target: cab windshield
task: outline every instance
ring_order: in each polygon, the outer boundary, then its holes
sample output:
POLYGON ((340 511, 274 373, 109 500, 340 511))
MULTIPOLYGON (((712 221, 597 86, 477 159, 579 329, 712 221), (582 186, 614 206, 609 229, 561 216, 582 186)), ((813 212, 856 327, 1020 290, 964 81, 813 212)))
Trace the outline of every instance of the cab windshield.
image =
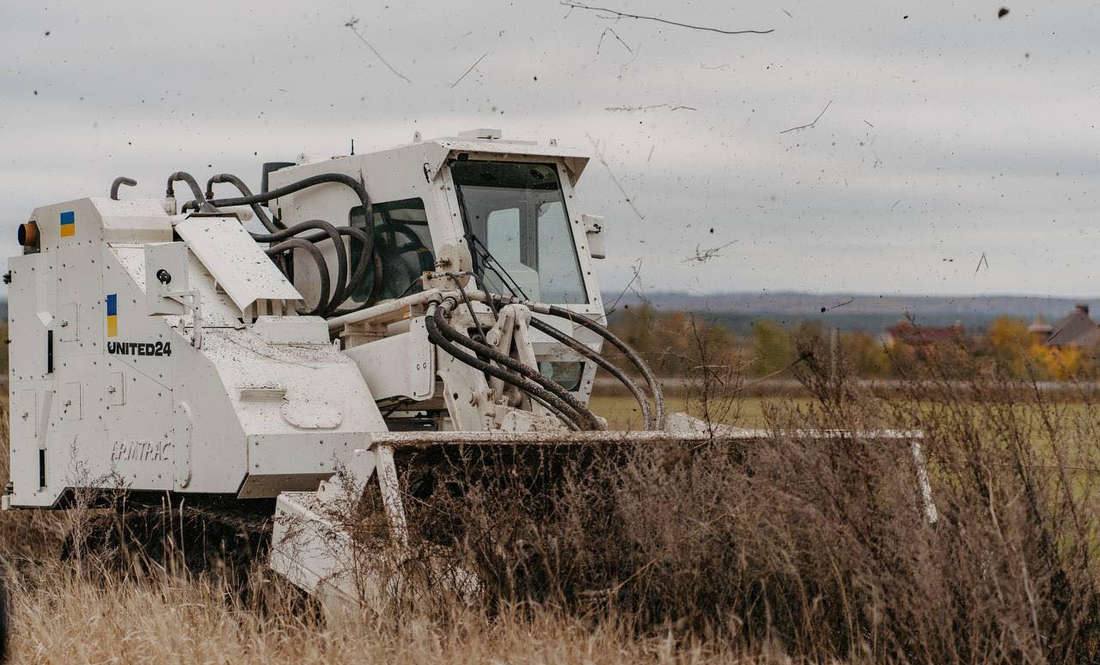
POLYGON ((510 163, 462 160, 450 162, 451 172, 456 186, 475 271, 490 291, 520 296, 531 301, 552 304, 583 304, 588 302, 574 240, 556 168, 549 164, 510 163))

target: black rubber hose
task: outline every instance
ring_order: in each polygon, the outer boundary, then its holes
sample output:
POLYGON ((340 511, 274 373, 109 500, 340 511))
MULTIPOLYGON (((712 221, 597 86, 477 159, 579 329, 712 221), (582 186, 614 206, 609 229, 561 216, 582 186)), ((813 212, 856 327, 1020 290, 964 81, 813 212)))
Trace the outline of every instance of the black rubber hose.
MULTIPOLYGON (((370 258, 364 253, 357 264, 345 288, 344 300, 350 298, 354 288, 360 284, 365 277, 369 267, 374 264, 376 276, 375 284, 371 294, 364 303, 348 310, 334 310, 329 316, 336 316, 354 312, 375 303, 381 285, 382 267, 381 258, 376 251, 370 258)), ((357 241, 365 251, 370 244, 364 231, 353 227, 343 226, 334 228, 338 234, 347 236, 357 241)), ((325 232, 300 237, 305 240, 315 243, 330 239, 325 232)), ((259 234, 249 234, 259 242, 264 242, 259 234)), ((333 303, 334 307, 342 304, 343 300, 333 303)), ((350 247, 347 260, 351 263, 350 247)))
MULTIPOLYGON (((373 264, 374 270, 372 287, 367 299, 362 303, 348 309, 335 310, 329 315, 330 317, 341 316, 357 312, 376 304, 382 288, 383 266, 381 256, 376 250, 373 255, 373 264)), ((407 290, 398 297, 407 296, 407 290)), ((415 284, 419 278, 412 283, 415 284)), ((351 297, 350 292, 348 297, 351 297)))
MULTIPOLYGON (((350 227, 335 227, 338 233, 349 236, 359 242, 362 250, 362 258, 356 266, 345 288, 349 298, 351 290, 363 280, 372 262, 372 257, 366 253, 371 245, 369 237, 363 231, 350 227)), ((213 185, 223 183, 232 184, 244 197, 251 197, 253 193, 243 180, 232 174, 224 173, 212 176, 208 181, 206 195, 208 199, 214 199, 213 185)), ((269 216, 259 203, 251 203, 250 207, 261 223, 273 235, 288 228, 276 218, 269 216)), ((316 243, 331 237, 326 232, 303 237, 308 241, 316 243)), ((334 310, 331 315, 341 315, 358 310, 334 310)), ((259 234, 252 234, 253 238, 260 242, 271 242, 256 236, 259 234)), ((348 251, 348 263, 351 263, 350 251, 348 251)), ((339 305, 342 300, 333 305, 339 305)))
MULTIPOLYGON (((375 250, 369 260, 361 259, 351 279, 345 299, 352 298, 354 287, 361 284, 368 267, 373 266, 374 271, 371 291, 364 302, 347 309, 338 309, 333 311, 331 316, 341 316, 357 312, 376 303, 382 287, 383 267, 382 256, 375 250)), ((346 230, 362 232, 350 227, 341 227, 337 230, 342 232, 346 230)))
MULTIPOLYGON (((279 242, 295 236, 304 231, 315 229, 321 230, 323 234, 320 238, 326 238, 333 241, 337 262, 337 280, 328 304, 327 311, 323 311, 323 315, 328 315, 342 304, 345 298, 345 293, 348 288, 348 259, 346 250, 336 227, 322 220, 309 220, 282 230, 268 234, 250 234, 252 238, 258 242, 266 242, 270 243, 279 242)), ((311 238, 297 238, 306 242, 315 243, 311 238)))
POLYGON ((618 380, 633 394, 639 405, 643 415, 645 430, 652 430, 656 424, 652 421, 651 409, 646 395, 640 386, 624 372, 597 352, 570 336, 563 333, 547 323, 532 316, 531 326, 572 349, 583 357, 590 359, 618 380))
MULTIPOLYGON (((365 231, 353 229, 364 234, 360 237, 362 241, 364 262, 374 255, 374 243, 373 239, 374 219, 372 203, 364 185, 359 180, 344 174, 328 173, 311 176, 279 188, 258 194, 249 194, 245 196, 231 199, 210 200, 211 205, 221 206, 252 205, 267 201, 314 186, 327 183, 342 184, 352 189, 359 198, 364 211, 364 216, 367 227, 365 231)), ((378 274, 371 297, 363 304, 349 310, 339 310, 344 313, 357 311, 374 303, 381 288, 382 276, 378 274)), ((318 234, 310 236, 305 239, 315 242, 324 238, 318 234)), ((331 304, 334 311, 344 300, 338 300, 331 304)), ((279 226, 283 226, 276 217, 272 222, 279 226)), ((369 266, 364 266, 361 274, 365 274, 365 270, 369 266)), ((340 230, 353 227, 341 226, 340 230)))
POLYGON ((462 347, 451 343, 444 339, 439 346, 450 353, 462 363, 485 372, 484 367, 487 365, 511 377, 512 381, 503 376, 498 378, 508 384, 517 388, 533 401, 538 402, 574 432, 581 432, 581 426, 574 421, 575 415, 561 410, 549 401, 553 396, 539 389, 537 384, 525 383, 521 376, 511 374, 495 365, 490 365, 479 358, 462 350, 462 347))
MULTIPOLYGON (((213 184, 218 183, 227 183, 236 187, 241 194, 247 197, 252 195, 251 191, 245 183, 238 177, 231 174, 224 173, 212 176, 207 182, 206 197, 209 200, 214 199, 213 184)), ((261 223, 268 231, 274 233, 286 227, 281 224, 277 225, 262 207, 257 202, 249 205, 253 212, 261 223)))
POLYGON ((569 407, 568 415, 584 429, 591 430, 600 429, 599 422, 588 409, 559 386, 526 365, 492 348, 475 341, 451 328, 444 322, 437 319, 436 323, 444 336, 450 341, 468 349, 478 356, 487 358, 497 363, 513 373, 540 387, 542 393, 552 394, 560 401, 569 407))
POLYGON ((485 343, 487 339, 485 332, 473 308, 471 301, 463 287, 459 282, 457 276, 452 272, 447 274, 454 284, 460 295, 476 328, 478 336, 478 341, 485 343))
POLYGON ((561 386, 527 365, 485 344, 480 343, 457 331, 442 319, 442 308, 438 308, 435 315, 437 326, 442 335, 449 340, 467 348, 479 356, 483 356, 538 384, 545 390, 550 392, 567 404, 572 411, 576 412, 579 424, 585 429, 597 430, 602 428, 600 421, 590 410, 561 386))
MULTIPOLYGON (((461 347, 450 342, 445 338, 439 337, 435 343, 461 362, 475 369, 497 377, 506 383, 514 386, 533 400, 543 405, 570 429, 578 432, 582 429, 575 420, 576 415, 565 409, 566 405, 551 394, 543 390, 536 384, 496 366, 486 362, 467 352, 461 347)), ((433 321, 432 317, 428 316, 425 321, 433 321)))
POLYGON ((136 180, 124 176, 120 176, 115 178, 110 188, 110 198, 113 200, 119 200, 118 195, 120 186, 124 185, 132 187, 137 185, 136 180))
POLYGON ((453 357, 473 368, 500 379, 505 382, 518 388, 525 393, 544 404, 572 429, 581 429, 576 421, 577 415, 566 403, 534 382, 485 361, 465 351, 442 334, 438 324, 441 319, 441 310, 437 307, 434 312, 425 317, 425 322, 429 340, 441 348, 453 357))
POLYGON ((656 411, 656 428, 661 429, 664 423, 665 409, 663 395, 659 382, 646 362, 627 344, 607 328, 585 316, 554 305, 548 305, 547 313, 561 318, 565 318, 586 328, 598 334, 622 352, 639 371, 646 380, 654 399, 656 411))
POLYGON ((321 251, 315 244, 300 238, 289 238, 280 243, 273 246, 266 250, 267 256, 274 256, 291 249, 303 249, 312 256, 317 266, 320 278, 320 296, 316 307, 312 310, 304 312, 305 315, 315 315, 322 316, 329 306, 330 279, 327 264, 321 251))
POLYGON ((384 267, 381 255, 376 250, 373 255, 375 259, 375 269, 371 293, 367 301, 362 305, 356 308, 357 311, 376 302, 380 295, 383 287, 384 267))
MULTIPOLYGON (((350 298, 354 288, 361 284, 373 262, 377 271, 381 270, 382 265, 381 258, 367 236, 366 232, 360 229, 348 226, 336 227, 337 233, 346 236, 359 243, 362 251, 358 262, 345 288, 345 299, 350 298), (366 254, 369 249, 373 254, 366 254)), ((327 238, 323 233, 301 236, 309 242, 321 242, 327 238)), ((352 260, 350 245, 345 249, 341 241, 340 248, 347 253, 347 259, 350 266, 352 260)), ((333 315, 345 314, 354 310, 335 310, 333 315)), ((379 271, 377 283, 381 283, 381 275, 379 271)), ((333 306, 339 306, 344 301, 338 301, 333 306)), ((373 304, 374 300, 368 299, 368 304, 373 304)), ((372 289, 373 294, 377 289, 372 289)))
POLYGON ((211 200, 212 205, 225 207, 265 202, 314 186, 327 183, 339 183, 349 187, 356 193, 363 207, 367 228, 366 229, 370 251, 364 251, 364 255, 368 256, 373 253, 373 230, 374 224, 372 204, 366 189, 361 182, 348 175, 332 173, 311 176, 279 188, 259 194, 235 198, 211 200))
POLYGON ((502 296, 498 294, 490 294, 491 298, 502 304, 518 303, 527 305, 533 311, 552 315, 569 320, 595 332, 622 352, 638 370, 646 380, 654 399, 656 411, 656 429, 662 429, 664 422, 665 408, 662 390, 656 377, 645 361, 627 344, 608 329, 585 316, 557 306, 532 303, 516 298, 502 296))
POLYGON ((213 206, 204 196, 202 191, 194 177, 187 172, 177 171, 169 176, 167 180, 166 191, 166 196, 170 198, 174 198, 174 183, 178 181, 183 181, 187 183, 191 190, 195 200, 198 204, 200 209, 213 206))

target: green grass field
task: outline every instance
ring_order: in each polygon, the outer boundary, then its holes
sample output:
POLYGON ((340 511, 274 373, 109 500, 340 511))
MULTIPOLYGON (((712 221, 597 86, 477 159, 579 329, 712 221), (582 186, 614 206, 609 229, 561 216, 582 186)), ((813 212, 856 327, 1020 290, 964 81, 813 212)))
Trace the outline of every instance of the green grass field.
MULTIPOLYGON (((768 409, 779 405, 808 404, 812 401, 808 398, 752 397, 736 401, 729 410, 720 409, 714 419, 724 423, 749 428, 763 427, 767 424, 766 413, 768 409)), ((641 429, 641 413, 635 400, 631 396, 608 395, 593 395, 590 405, 592 410, 598 415, 607 419, 609 426, 614 429, 641 429)), ((666 412, 685 412, 696 417, 703 417, 701 404, 696 400, 678 396, 666 398, 666 412)))

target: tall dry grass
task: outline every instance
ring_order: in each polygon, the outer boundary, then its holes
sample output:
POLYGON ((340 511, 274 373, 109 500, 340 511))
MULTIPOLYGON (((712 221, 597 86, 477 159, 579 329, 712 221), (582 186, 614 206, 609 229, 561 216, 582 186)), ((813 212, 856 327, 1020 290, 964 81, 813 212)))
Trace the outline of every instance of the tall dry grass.
MULTIPOLYGON (((798 658, 907 663, 1100 662, 1100 581, 1096 481, 1100 476, 1100 412, 1096 386, 1080 385, 1072 402, 1051 402, 1035 383, 1029 387, 992 378, 959 384, 957 348, 914 365, 899 397, 878 399, 847 378, 845 358, 832 358, 820 339, 803 340, 797 375, 815 399, 809 406, 773 405, 768 414, 770 435, 753 443, 715 438, 705 445, 593 451, 541 451, 524 465, 515 465, 512 451, 468 451, 411 483, 408 505, 424 541, 450 544, 485 583, 489 603, 537 603, 597 622, 610 615, 642 636, 666 631, 751 654, 767 646, 798 658), (934 525, 927 518, 909 445, 869 434, 883 430, 920 430, 939 514, 934 525), (821 431, 848 432, 830 440, 807 433, 821 431)), ((685 367, 701 368, 703 392, 694 399, 706 413, 735 413, 741 383, 706 361, 706 339, 699 338, 697 358, 685 358, 685 367)))
MULTIPOLYGON (((766 411, 770 435, 756 442, 714 439, 702 445, 590 450, 465 450, 404 460, 406 500, 415 546, 400 568, 413 583, 395 587, 386 610, 331 621, 277 580, 254 572, 246 594, 221 574, 154 573, 140 578, 120 576, 98 561, 46 563, 10 541, 10 515, 0 515, 1 552, 33 560, 14 569, 14 656, 17 662, 531 662, 635 662, 1088 663, 1100 661, 1100 588, 1097 481, 1100 471, 1100 404, 1095 386, 1081 385, 1071 401, 1051 402, 1044 392, 986 378, 963 385, 952 379, 955 359, 931 358, 911 368, 905 390, 886 400, 861 391, 846 375, 844 358, 829 364, 820 340, 804 340, 798 375, 815 399, 808 405, 773 402, 766 411), (807 430, 871 431, 885 428, 920 430, 940 520, 928 523, 907 444, 854 434, 825 439, 806 435, 807 430), (452 562, 477 573, 482 587, 472 598, 448 589, 433 566, 441 546, 452 562)), ((704 378, 694 404, 716 419, 735 418, 743 385, 736 370, 709 363, 705 334, 682 368, 704 378)), ((364 521, 362 555, 393 550, 378 524, 364 521)), ((376 496, 348 511, 377 509, 376 496)))

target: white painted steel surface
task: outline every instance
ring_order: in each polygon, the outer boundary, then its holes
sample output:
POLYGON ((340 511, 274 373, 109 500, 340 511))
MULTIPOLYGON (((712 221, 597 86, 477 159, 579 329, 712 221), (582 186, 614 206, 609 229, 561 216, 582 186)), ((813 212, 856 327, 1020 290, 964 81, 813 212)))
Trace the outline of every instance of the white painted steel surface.
POLYGON ((367 433, 387 428, 356 365, 331 344, 324 321, 289 313, 273 321, 261 316, 257 325, 241 322, 242 310, 216 283, 215 270, 246 306, 249 298, 292 296, 293 288, 247 235, 246 262, 224 262, 224 247, 240 246, 240 225, 233 218, 198 218, 184 229, 216 228, 207 238, 239 238, 204 256, 214 262, 214 270, 174 238, 171 221, 158 201, 84 199, 37 209, 32 216, 42 229, 40 251, 10 258, 11 402, 18 411, 11 420, 12 493, 5 502, 13 506, 53 506, 68 488, 95 487, 273 497, 283 490, 313 489, 367 440, 367 433), (148 299, 150 291, 172 291, 173 284, 198 291, 203 304, 204 336, 197 347, 192 315, 162 313, 168 305, 148 299), (163 285, 149 261, 162 261, 172 274, 172 284, 163 285), (250 399, 254 390, 281 390, 278 401, 250 399), (76 228, 62 236, 59 226, 65 218, 76 228), (275 274, 274 286, 250 283, 275 274), (255 270, 259 256, 267 265, 255 270))
POLYGON ((176 224, 175 231, 181 237, 239 309, 245 311, 258 300, 274 300, 299 301, 302 297, 248 233, 235 217, 207 216, 190 216, 176 224))

